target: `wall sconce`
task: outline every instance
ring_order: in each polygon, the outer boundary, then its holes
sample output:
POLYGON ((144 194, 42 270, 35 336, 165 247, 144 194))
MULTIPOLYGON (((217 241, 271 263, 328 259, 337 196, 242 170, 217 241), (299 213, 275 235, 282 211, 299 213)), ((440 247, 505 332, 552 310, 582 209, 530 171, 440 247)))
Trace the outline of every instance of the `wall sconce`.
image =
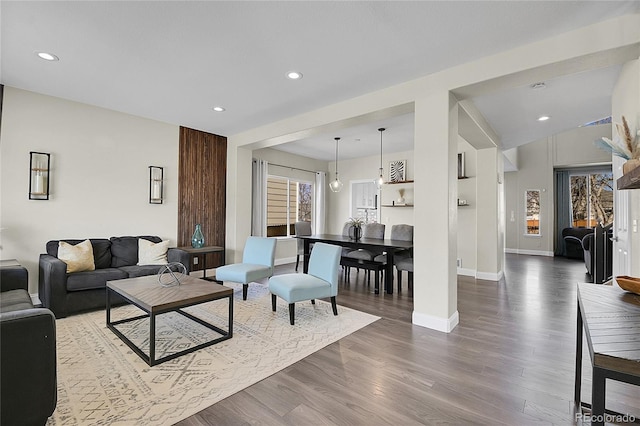
POLYGON ((163 204, 163 168, 155 166, 149 166, 149 204, 163 204))
POLYGON ((30 169, 29 192, 29 199, 34 200, 49 200, 49 183, 50 161, 50 154, 38 152, 30 152, 30 169))

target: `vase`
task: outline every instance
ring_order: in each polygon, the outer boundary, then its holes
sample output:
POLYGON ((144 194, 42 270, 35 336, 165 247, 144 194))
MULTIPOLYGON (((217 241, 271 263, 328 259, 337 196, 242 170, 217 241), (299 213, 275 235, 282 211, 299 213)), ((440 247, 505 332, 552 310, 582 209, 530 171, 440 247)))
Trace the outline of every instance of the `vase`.
POLYGON ((205 243, 204 236, 201 229, 201 225, 196 223, 196 227, 192 237, 192 247, 195 248, 201 248, 203 247, 205 243))
POLYGON ((351 226, 350 231, 350 238, 357 241, 361 238, 362 232, 362 228, 359 226, 351 226))

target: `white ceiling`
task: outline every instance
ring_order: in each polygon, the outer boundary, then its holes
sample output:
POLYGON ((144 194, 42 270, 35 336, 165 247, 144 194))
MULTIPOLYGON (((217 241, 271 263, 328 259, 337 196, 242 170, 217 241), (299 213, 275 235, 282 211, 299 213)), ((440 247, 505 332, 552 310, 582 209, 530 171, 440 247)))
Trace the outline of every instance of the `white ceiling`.
MULTIPOLYGON (((64 1, 26 2, 1 1, 0 5, 1 47, 0 83, 11 86, 227 136, 515 47, 624 14, 640 12, 640 1, 608 1, 412 2, 390 1, 360 2, 308 2, 154 1, 68 2, 64 1), (42 50, 59 56, 59 62, 45 62, 35 55, 42 50), (299 82, 285 79, 286 71, 299 70, 305 75, 299 82), (210 109, 219 104, 227 111, 217 114, 210 109)), ((547 81, 548 88, 540 92, 523 87, 471 99, 508 148, 609 115, 611 88, 620 68, 615 67, 547 81), (553 117, 543 126, 532 120, 543 112, 553 117)), ((410 113, 405 115, 282 146, 280 149, 328 161, 335 156, 334 136, 342 136, 341 158, 378 154, 380 138, 377 127, 385 127, 384 152, 412 149, 413 119, 410 113)))

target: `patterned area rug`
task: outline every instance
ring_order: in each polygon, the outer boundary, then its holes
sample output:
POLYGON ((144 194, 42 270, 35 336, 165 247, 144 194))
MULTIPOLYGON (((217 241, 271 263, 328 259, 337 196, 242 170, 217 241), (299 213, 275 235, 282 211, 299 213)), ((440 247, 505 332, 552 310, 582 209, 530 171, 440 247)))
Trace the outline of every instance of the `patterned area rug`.
MULTIPOLYGON (((338 305, 338 316, 334 316, 329 303, 317 301, 315 306, 308 302, 296 303, 296 325, 289 325, 288 306, 279 298, 276 313, 271 311, 271 299, 266 284, 250 284, 248 300, 242 301, 241 287, 228 283, 234 290, 234 327, 231 339, 155 366, 150 367, 110 330, 106 328, 104 310, 57 320, 58 392, 58 407, 46 425, 171 425, 277 372, 326 346, 380 318, 338 305)), ((194 345, 217 334, 175 313, 158 316, 156 349, 159 357, 194 345)), ((223 328, 227 328, 228 302, 224 299, 188 308, 189 312, 223 328)), ((119 329, 148 351, 148 322, 140 320, 119 329)), ((131 306, 123 306, 115 309, 111 320, 138 315, 142 312, 131 306)))

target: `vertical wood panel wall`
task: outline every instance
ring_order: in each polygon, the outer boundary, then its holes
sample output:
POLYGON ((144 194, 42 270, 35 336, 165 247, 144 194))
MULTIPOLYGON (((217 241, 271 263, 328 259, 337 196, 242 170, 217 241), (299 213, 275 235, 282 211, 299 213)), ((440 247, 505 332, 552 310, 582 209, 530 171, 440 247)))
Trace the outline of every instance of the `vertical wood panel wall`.
MULTIPOLYGON (((178 217, 178 246, 184 246, 191 245, 191 240, 196 224, 201 224, 205 240, 205 245, 225 246, 226 185, 227 137, 220 136, 180 126, 179 152, 178 191, 179 200, 178 217)), ((221 253, 208 254, 206 259, 207 269, 224 264, 224 259, 221 253)), ((192 264, 192 269, 201 269, 202 261, 195 268, 192 264)))

